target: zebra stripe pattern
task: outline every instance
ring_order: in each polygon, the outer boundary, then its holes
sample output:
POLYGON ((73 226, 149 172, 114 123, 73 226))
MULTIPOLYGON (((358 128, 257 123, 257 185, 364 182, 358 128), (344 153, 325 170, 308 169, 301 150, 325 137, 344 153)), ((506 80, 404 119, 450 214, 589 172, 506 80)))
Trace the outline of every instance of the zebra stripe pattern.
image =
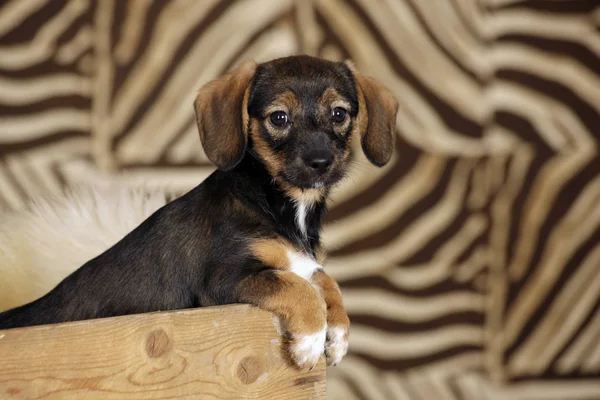
POLYGON ((334 193, 323 237, 330 254, 329 271, 340 283, 353 324, 348 358, 328 372, 328 396, 333 399, 600 399, 600 287, 600 158, 598 148, 600 117, 600 8, 595 0, 443 0, 431 2, 412 0, 177 0, 167 1, 133 0, 4 0, 0 12, 0 210, 22 210, 33 197, 60 193, 65 186, 91 182, 99 186, 118 178, 134 186, 157 188, 177 196, 213 172, 198 139, 191 105, 198 87, 250 57, 258 61, 301 52, 334 60, 352 59, 359 70, 382 81, 400 99, 396 153, 388 166, 379 170, 369 166, 357 145, 351 176, 334 193))

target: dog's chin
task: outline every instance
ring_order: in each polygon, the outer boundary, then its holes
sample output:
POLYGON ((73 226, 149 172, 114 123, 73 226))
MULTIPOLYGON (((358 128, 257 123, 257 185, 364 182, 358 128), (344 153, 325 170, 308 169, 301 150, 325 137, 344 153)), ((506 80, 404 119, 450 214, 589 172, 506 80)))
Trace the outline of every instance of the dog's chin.
POLYGON ((314 177, 303 179, 296 177, 282 176, 283 180, 288 184, 303 190, 314 189, 323 189, 330 188, 334 186, 342 179, 343 175, 339 174, 327 174, 318 177, 314 177))

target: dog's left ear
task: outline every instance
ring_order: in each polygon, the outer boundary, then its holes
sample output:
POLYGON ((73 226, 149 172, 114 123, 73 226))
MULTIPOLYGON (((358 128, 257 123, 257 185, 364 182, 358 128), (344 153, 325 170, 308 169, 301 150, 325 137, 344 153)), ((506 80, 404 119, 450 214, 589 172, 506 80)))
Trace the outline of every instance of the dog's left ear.
POLYGON ((356 82, 359 102, 359 110, 357 120, 358 127, 360 132, 362 148, 368 160, 373 164, 380 167, 388 163, 392 156, 394 150, 394 146, 396 119, 398 108, 398 103, 390 91, 374 79, 370 77, 364 76, 358 72, 352 62, 346 60, 345 64, 353 74, 356 82))
POLYGON ((234 168, 242 159, 246 149, 249 125, 248 104, 250 85, 257 68, 256 62, 249 60, 243 63, 233 71, 207 84, 201 88, 195 100, 194 105, 197 123, 202 144, 207 157, 221 170, 228 170, 234 168))

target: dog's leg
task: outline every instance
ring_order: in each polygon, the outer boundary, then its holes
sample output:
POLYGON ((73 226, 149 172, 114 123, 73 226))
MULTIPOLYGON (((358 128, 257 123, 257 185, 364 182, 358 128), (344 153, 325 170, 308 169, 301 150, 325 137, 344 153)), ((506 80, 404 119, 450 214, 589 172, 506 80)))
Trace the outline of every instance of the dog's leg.
POLYGON ((320 288, 323 297, 327 306, 327 330, 325 350, 328 365, 337 365, 347 352, 350 321, 344 307, 341 293, 337 282, 322 270, 313 273, 312 280, 315 285, 320 288))
POLYGON ((301 368, 313 368, 323 353, 326 336, 326 305, 323 299, 310 282, 293 272, 268 268, 257 274, 247 278, 239 285, 237 292, 237 300, 246 303, 253 304, 263 309, 277 314, 282 317, 284 326, 290 336, 290 351, 293 361, 301 368))

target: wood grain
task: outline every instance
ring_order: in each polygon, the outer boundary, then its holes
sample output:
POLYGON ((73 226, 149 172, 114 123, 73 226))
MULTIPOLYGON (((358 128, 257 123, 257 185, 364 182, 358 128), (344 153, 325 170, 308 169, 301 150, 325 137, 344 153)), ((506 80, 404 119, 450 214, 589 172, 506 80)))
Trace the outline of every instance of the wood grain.
POLYGON ((299 371, 288 363, 285 347, 274 325, 271 314, 247 305, 234 305, 221 307, 144 314, 69 323, 0 331, 0 399, 185 399, 325 399, 325 369, 323 358, 312 371, 299 371))

